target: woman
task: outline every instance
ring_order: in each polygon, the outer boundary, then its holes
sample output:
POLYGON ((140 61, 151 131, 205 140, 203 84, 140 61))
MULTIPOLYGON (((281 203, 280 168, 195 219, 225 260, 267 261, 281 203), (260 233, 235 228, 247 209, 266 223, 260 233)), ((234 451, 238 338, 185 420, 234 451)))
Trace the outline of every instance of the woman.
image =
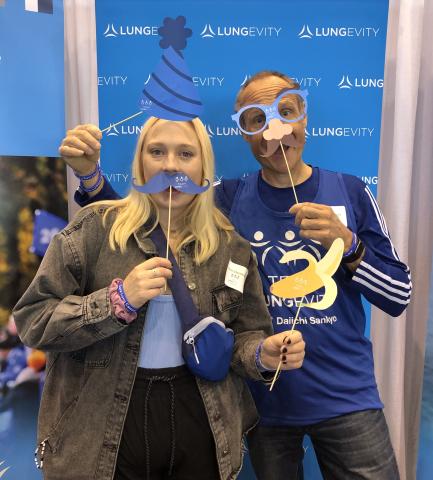
MULTIPOLYGON (((165 295, 167 279, 172 275, 170 261, 158 256, 148 233, 159 223, 167 235, 169 191, 148 195, 132 189, 127 198, 86 208, 52 241, 35 279, 17 305, 14 313, 20 336, 26 344, 49 352, 45 387, 39 416, 38 455, 47 480, 88 479, 108 480, 165 479, 174 475, 176 479, 235 479, 242 463, 242 436, 258 421, 255 407, 242 377, 264 380, 265 370, 275 370, 281 359, 284 369, 300 368, 304 354, 304 343, 298 332, 270 336, 271 324, 262 295, 262 289, 248 242, 236 234, 226 218, 214 207, 211 189, 199 195, 172 192, 170 244, 200 315, 211 314, 235 331, 235 345, 230 372, 222 382, 209 382, 192 376, 184 365, 181 353, 180 321, 171 295, 165 295), (242 293, 225 285, 225 275, 231 257, 248 270, 242 293), (123 286, 123 298, 117 296, 119 284, 123 286)), ((198 185, 214 176, 213 154, 209 138, 201 121, 174 122, 151 118, 144 125, 139 138, 133 163, 133 176, 141 185, 160 172, 182 172, 198 185)), ((87 158, 99 148, 100 131, 92 126, 80 126, 68 133, 60 149, 61 155, 87 158)))

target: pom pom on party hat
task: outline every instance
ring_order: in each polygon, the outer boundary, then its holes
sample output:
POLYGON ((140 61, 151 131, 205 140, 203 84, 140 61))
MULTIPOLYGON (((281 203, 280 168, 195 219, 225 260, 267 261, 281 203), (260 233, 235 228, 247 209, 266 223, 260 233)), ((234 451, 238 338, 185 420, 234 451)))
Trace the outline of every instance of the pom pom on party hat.
POLYGON ((145 86, 140 104, 147 105, 151 102, 150 108, 146 111, 148 115, 167 120, 182 121, 187 121, 200 116, 203 110, 203 106, 200 100, 197 88, 194 84, 181 51, 186 48, 187 40, 192 34, 191 29, 185 27, 186 19, 182 15, 174 19, 168 17, 164 19, 163 26, 158 29, 158 33, 162 38, 159 46, 164 50, 160 61, 150 76, 149 82, 145 86))

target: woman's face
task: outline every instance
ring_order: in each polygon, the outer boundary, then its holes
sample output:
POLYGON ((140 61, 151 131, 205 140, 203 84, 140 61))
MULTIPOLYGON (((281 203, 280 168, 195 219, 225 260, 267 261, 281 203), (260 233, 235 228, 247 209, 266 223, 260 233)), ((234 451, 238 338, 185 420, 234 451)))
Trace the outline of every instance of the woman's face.
MULTIPOLYGON (((149 130, 143 144, 141 157, 144 176, 146 181, 162 171, 169 173, 182 172, 189 176, 194 183, 201 185, 203 172, 201 148, 193 126, 188 122, 177 122, 165 120, 158 120, 149 130)), ((183 211, 192 201, 195 195, 180 192, 172 188, 172 209, 183 211)), ((169 209, 169 187, 164 191, 156 194, 152 194, 152 198, 160 210, 169 209)))

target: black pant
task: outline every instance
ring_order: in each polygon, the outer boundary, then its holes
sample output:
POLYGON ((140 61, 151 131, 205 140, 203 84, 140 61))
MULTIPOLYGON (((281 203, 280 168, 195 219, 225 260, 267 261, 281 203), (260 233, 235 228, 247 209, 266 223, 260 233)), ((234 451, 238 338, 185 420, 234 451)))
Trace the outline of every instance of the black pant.
POLYGON ((195 379, 185 366, 161 369, 138 369, 124 428, 117 461, 115 480, 164 480, 168 479, 185 480, 220 480, 216 456, 215 445, 203 403, 195 379))

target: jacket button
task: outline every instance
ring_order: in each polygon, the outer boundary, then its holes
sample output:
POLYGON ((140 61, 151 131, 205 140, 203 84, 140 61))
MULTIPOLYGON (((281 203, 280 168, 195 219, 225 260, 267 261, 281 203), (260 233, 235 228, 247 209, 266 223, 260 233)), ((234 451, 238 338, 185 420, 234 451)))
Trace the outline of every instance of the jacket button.
POLYGON ((190 282, 189 284, 188 282, 188 289, 193 291, 194 290, 196 289, 196 284, 194 282, 190 282))
POLYGON ((99 308, 95 308, 93 311, 93 312, 95 315, 99 315, 101 312, 101 311, 99 308))
POLYGON ((222 453, 224 454, 222 455, 227 455, 228 454, 228 450, 226 449, 224 449, 222 453))

